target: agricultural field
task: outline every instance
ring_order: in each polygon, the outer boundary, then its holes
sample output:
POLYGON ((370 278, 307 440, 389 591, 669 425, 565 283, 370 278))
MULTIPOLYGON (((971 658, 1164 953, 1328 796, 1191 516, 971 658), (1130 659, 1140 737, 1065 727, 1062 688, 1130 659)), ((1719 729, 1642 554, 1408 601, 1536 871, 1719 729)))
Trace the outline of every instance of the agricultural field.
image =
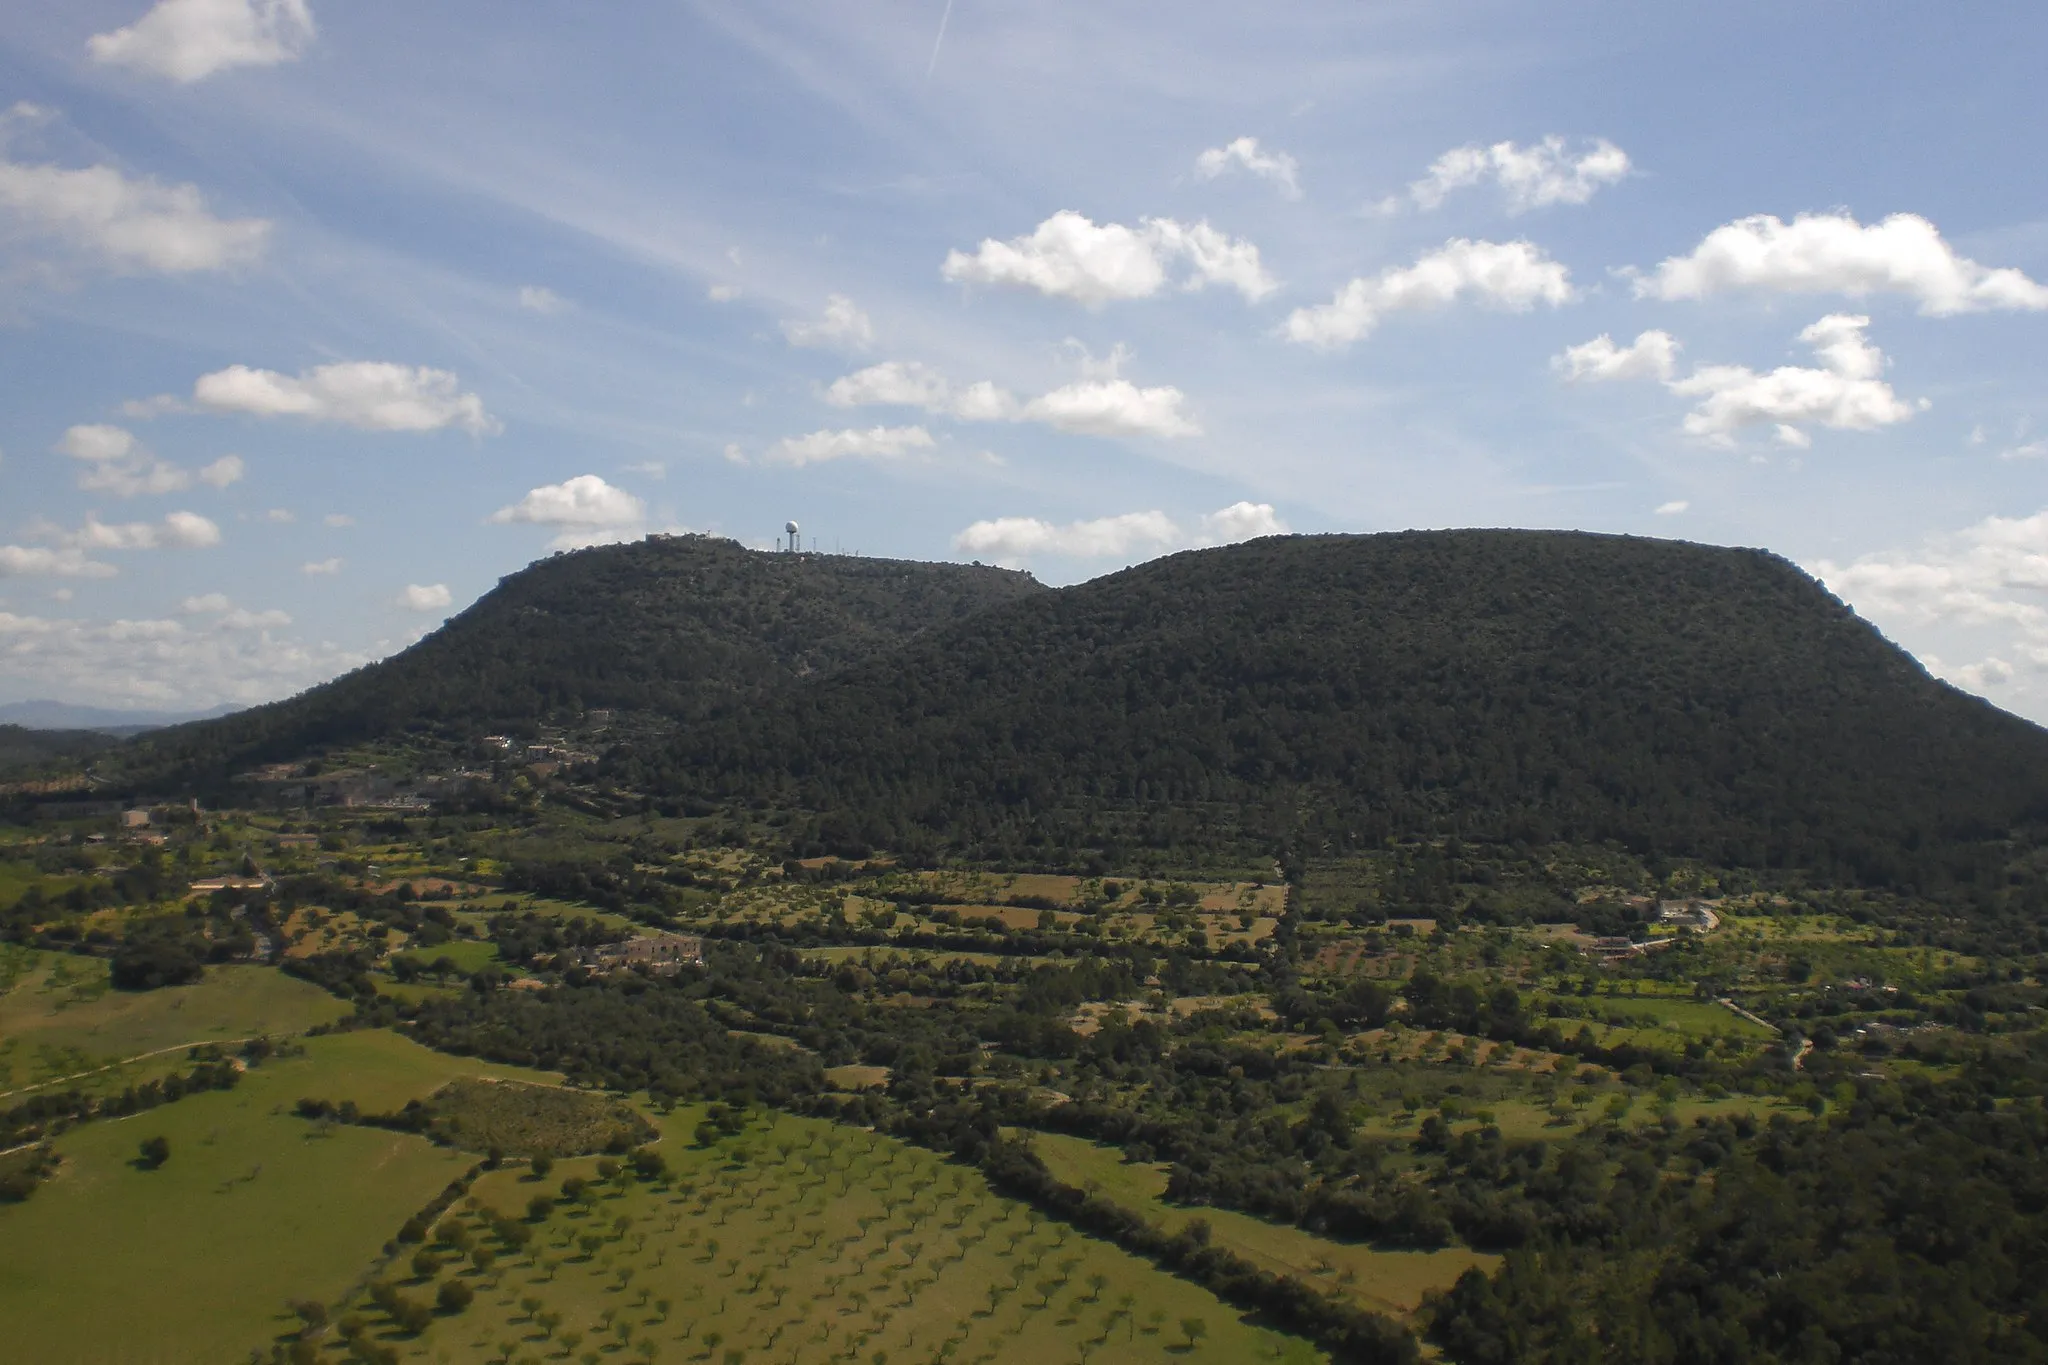
POLYGON ((785 1116, 747 1124, 743 1132, 702 1148, 689 1142, 703 1112, 685 1107, 662 1122, 666 1177, 648 1182, 626 1169, 605 1181, 597 1158, 557 1161, 545 1182, 512 1167, 481 1177, 447 1234, 397 1289, 418 1302, 435 1299, 440 1283, 460 1281, 475 1293, 467 1309, 436 1315, 417 1337, 404 1333, 366 1297, 350 1307, 407 1361, 675 1360, 817 1362, 839 1359, 892 1362, 1301 1362, 1322 1358, 1305 1344, 1254 1325, 1206 1292, 990 1191, 977 1172, 888 1138, 827 1123, 785 1116), (493 1234, 493 1212, 516 1221, 530 1239, 519 1249, 493 1234), (495 1248, 485 1270, 459 1246, 495 1248))
POLYGON ((105 960, 0 945, 0 1094, 156 1054, 178 1053, 191 1046, 227 1043, 261 1035, 283 1038, 344 1017, 349 1007, 317 987, 270 968, 232 964, 214 965, 196 983, 139 993, 111 990, 105 960))
POLYGON ((1447 1290, 1466 1269, 1476 1266, 1489 1271, 1500 1259, 1457 1247, 1436 1251, 1385 1250, 1333 1240, 1229 1210, 1178 1206, 1164 1201, 1168 1168, 1162 1163, 1125 1161, 1120 1150, 1064 1134, 1030 1133, 1033 1148, 1060 1181, 1098 1194, 1173 1233, 1197 1218, 1210 1226, 1213 1244, 1227 1248, 1264 1269, 1291 1276, 1356 1302, 1361 1307, 1401 1317, 1414 1313, 1428 1292, 1447 1290))
POLYGON ((239 1360, 284 1330, 287 1298, 343 1299, 409 1217, 476 1160, 402 1132, 306 1122, 291 1111, 305 1095, 352 1100, 367 1110, 396 1108, 461 1075, 519 1073, 434 1053, 383 1032, 364 1032, 309 1039, 303 1056, 276 1058, 249 1070, 235 1090, 196 1094, 126 1119, 88 1122, 55 1140, 63 1165, 26 1203, 0 1206, 0 1322, 7 1324, 8 1357, 41 1364, 239 1360), (169 1159, 153 1171, 136 1164, 140 1142, 160 1135, 169 1145, 169 1159))

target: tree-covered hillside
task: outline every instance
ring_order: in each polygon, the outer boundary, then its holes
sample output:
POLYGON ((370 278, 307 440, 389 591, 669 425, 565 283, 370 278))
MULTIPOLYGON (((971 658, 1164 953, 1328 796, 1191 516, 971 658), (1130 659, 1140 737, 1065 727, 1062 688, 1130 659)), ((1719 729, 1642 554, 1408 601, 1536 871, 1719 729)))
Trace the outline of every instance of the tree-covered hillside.
POLYGON ((474 735, 594 708, 631 709, 688 718, 770 683, 831 673, 987 607, 1047 591, 1027 574, 976 566, 751 551, 728 539, 660 537, 550 557, 503 579, 493 591, 405 652, 279 703, 149 735, 131 753, 135 771, 201 780, 260 761, 297 758, 337 744, 423 732, 474 735))
POLYGON ((2048 732, 1938 682, 1795 566, 1763 552, 1577 533, 1464 531, 1282 539, 1183 554, 976 616, 866 664, 696 727, 663 756, 616 755, 621 780, 706 797, 791 793, 853 839, 898 846, 924 835, 1015 857, 1043 849, 1230 838, 1308 853, 1377 846, 1390 835, 1429 831, 1535 844, 1608 841, 1747 867, 1802 866, 1865 882, 1961 875, 1982 847, 2048 815, 2048 732))
POLYGON ((8 724, 0 726, 0 777, 14 777, 33 772, 47 765, 81 760, 119 742, 113 737, 96 731, 80 730, 36 730, 8 724))

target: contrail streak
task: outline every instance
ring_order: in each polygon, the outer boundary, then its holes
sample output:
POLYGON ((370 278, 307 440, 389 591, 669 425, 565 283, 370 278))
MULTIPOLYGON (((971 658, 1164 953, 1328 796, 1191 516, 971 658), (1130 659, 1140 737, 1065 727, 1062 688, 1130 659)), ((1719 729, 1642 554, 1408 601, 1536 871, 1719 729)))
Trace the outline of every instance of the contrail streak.
POLYGON ((928 65, 927 79, 933 74, 951 12, 953 0, 946 0, 945 6, 928 65))

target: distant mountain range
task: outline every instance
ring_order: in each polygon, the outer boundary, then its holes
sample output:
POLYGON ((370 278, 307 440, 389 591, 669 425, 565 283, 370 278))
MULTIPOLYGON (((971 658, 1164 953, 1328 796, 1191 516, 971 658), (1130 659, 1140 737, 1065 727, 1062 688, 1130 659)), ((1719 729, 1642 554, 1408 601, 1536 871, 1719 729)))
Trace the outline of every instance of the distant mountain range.
POLYGON ((31 730, 68 730, 91 731, 118 736, 133 735, 147 730, 230 715, 242 709, 234 704, 223 704, 207 710, 181 712, 119 709, 84 706, 47 699, 0 704, 0 725, 12 725, 31 730))

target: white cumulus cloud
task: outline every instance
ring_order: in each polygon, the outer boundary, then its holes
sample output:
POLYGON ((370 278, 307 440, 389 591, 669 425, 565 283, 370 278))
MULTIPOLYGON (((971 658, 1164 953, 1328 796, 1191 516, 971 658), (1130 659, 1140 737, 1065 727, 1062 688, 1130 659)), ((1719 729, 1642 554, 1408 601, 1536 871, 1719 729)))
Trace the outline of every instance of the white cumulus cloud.
POLYGON ((171 274, 221 270, 256 260, 263 252, 273 224, 260 218, 224 219, 213 214, 196 186, 131 177, 109 165, 76 168, 24 163, 0 157, 0 212, 19 231, 47 240, 62 250, 88 257, 118 272, 150 271, 171 274))
POLYGON ((1181 412, 1185 395, 1173 386, 1141 388, 1125 379, 1083 379, 1030 400, 1018 412, 1018 420, 1039 421, 1064 431, 1108 437, 1142 436, 1177 437, 1200 434, 1200 427, 1181 412))
POLYGON ((1090 376, 1026 401, 986 380, 956 388, 941 372, 919 362, 888 361, 837 379, 826 391, 826 400, 836 406, 911 406, 969 421, 1039 422, 1067 432, 1114 437, 1139 436, 1178 437, 1200 434, 1200 426, 1184 413, 1185 395, 1174 386, 1140 387, 1114 374, 1123 357, 1121 351, 1090 376))
POLYGON ((1680 344, 1670 333, 1658 329, 1641 332, 1628 347, 1617 347, 1610 335, 1604 333, 1588 342, 1568 348, 1552 360, 1553 369, 1571 382, 1631 379, 1669 379, 1673 373, 1680 344))
POLYGON ((1683 422, 1685 432, 1725 445, 1744 426, 1772 424, 1781 442, 1798 447, 1810 443, 1800 424, 1814 424, 1834 429, 1870 431, 1908 420, 1914 411, 1880 376, 1886 362, 1882 352, 1864 337, 1868 317, 1836 314, 1824 318, 1799 333, 1821 362, 1819 368, 1782 366, 1762 375, 1742 366, 1701 366, 1688 376, 1668 382, 1672 392, 1701 400, 1683 422))
POLYGON ((251 613, 249 625, 231 614, 216 621, 189 624, 176 618, 90 621, 44 618, 0 611, 0 676, 12 689, 109 706, 195 707, 230 700, 253 704, 287 695, 370 661, 372 655, 325 644, 311 645, 272 634, 282 613, 251 613))
POLYGON ((223 489, 242 479, 246 472, 246 464, 238 455, 228 454, 206 465, 197 472, 199 480, 214 488, 223 489))
POLYGON ((1270 504, 1242 501, 1203 516, 1199 541, 1205 544, 1226 544, 1271 535, 1287 534, 1289 530, 1270 504))
POLYGON ((213 616, 215 628, 222 630, 272 630, 291 625, 293 617, 281 610, 255 611, 237 606, 226 594, 217 592, 183 598, 179 611, 186 616, 213 616))
MULTIPOLYGON (((1423 177, 1409 185, 1409 197, 1419 209, 1437 209, 1453 191, 1492 182, 1502 188, 1510 215, 1558 204, 1586 204, 1601 187, 1619 182, 1629 174, 1632 165, 1625 151, 1602 137, 1574 151, 1562 137, 1552 135, 1524 148, 1508 140, 1485 146, 1473 144, 1449 150, 1435 160, 1423 177)), ((1397 200, 1383 207, 1395 208, 1397 200)))
POLYGON ((220 544, 221 534, 217 525, 206 517, 187 511, 174 511, 158 521, 106 523, 89 514, 81 527, 73 531, 41 521, 31 528, 31 537, 47 543, 32 545, 0 545, 0 576, 45 576, 103 578, 115 576, 115 566, 92 557, 95 553, 209 548, 220 544))
POLYGON ((137 442, 132 433, 121 427, 104 424, 82 424, 69 427, 56 447, 58 451, 73 458, 96 463, 117 461, 127 458, 136 450, 137 442))
POLYGON ((315 37, 314 21, 306 0, 161 0, 135 23, 88 39, 88 52, 97 63, 131 67, 187 84, 224 70, 241 66, 270 66, 297 59, 315 37))
POLYGON ((829 296, 822 316, 815 320, 792 320, 782 323, 783 334, 792 346, 861 350, 873 344, 874 332, 871 320, 848 296, 835 294, 829 296))
POLYGON ((159 495, 189 488, 192 476, 184 470, 154 457, 125 428, 104 424, 80 424, 68 429, 55 447, 57 452, 84 463, 77 485, 84 490, 130 497, 144 494, 159 495))
POLYGON ((922 407, 934 412, 949 411, 952 399, 952 386, 944 375, 931 367, 917 361, 886 361, 835 380, 825 393, 826 401, 836 406, 891 405, 922 407))
POLYGON ((1203 179, 1213 179, 1235 170, 1241 170, 1270 181, 1290 200, 1301 197, 1298 181, 1299 166, 1295 157, 1283 151, 1263 151, 1256 136, 1241 136, 1220 147, 1206 149, 1197 156, 1195 164, 1196 174, 1203 179))
POLYGON ((517 299, 522 308, 544 315, 552 315, 562 312, 569 306, 567 300, 545 286, 525 285, 518 290, 517 299))
POLYGON ((499 509, 488 519, 495 524, 526 523, 556 528, 558 532, 550 548, 570 549, 639 538, 643 534, 648 510, 643 500, 593 474, 584 474, 553 485, 534 487, 518 502, 499 509))
POLYGON ((88 550, 139 550, 208 548, 219 544, 222 538, 218 526, 207 517, 188 511, 173 511, 157 522, 141 521, 109 524, 89 515, 79 531, 58 534, 61 543, 88 550))
POLYGON ((90 559, 82 550, 72 546, 27 546, 0 544, 0 577, 29 577, 44 576, 98 578, 113 577, 117 571, 113 565, 90 559))
POLYGON ((452 593, 446 584, 428 585, 408 584, 396 597, 394 604, 404 609, 416 611, 431 611, 447 609, 452 603, 452 593))
POLYGON ((900 459, 914 452, 931 448, 936 443, 924 426, 876 427, 866 429, 823 430, 784 439, 771 446, 762 458, 764 463, 788 465, 797 467, 841 459, 888 460, 900 459))
POLYGON ((1240 502, 1201 517, 1195 529, 1184 528, 1161 510, 1152 510, 1060 524, 1030 517, 1004 517, 975 522, 955 536, 954 547, 958 552, 1010 563, 1045 555, 1078 558, 1131 556, 1193 546, 1226 544, 1265 535, 1285 534, 1288 530, 1271 505, 1240 502))
POLYGON ((1635 279, 1637 296, 1668 300, 1700 299, 1720 292, 1748 289, 1790 294, 1835 293, 1855 298, 1888 293, 1914 299, 1923 315, 1940 316, 1997 309, 2038 311, 2048 308, 2048 289, 2014 268, 1988 268, 1957 254, 1927 218, 1900 213, 1865 227, 1848 214, 1801 214, 1788 224, 1769 214, 1747 217, 1712 230, 1689 255, 1667 259, 1652 273, 1635 279))
POLYGON ((1030 235, 1003 241, 986 238, 972 255, 955 249, 947 255, 940 272, 947 281, 1031 288, 1049 296, 1069 298, 1093 307, 1112 301, 1153 297, 1169 286, 1169 267, 1186 264, 1179 288, 1191 291, 1218 284, 1237 289, 1248 301, 1257 301, 1277 288, 1253 243, 1228 237, 1203 221, 1188 226, 1171 219, 1141 219, 1137 228, 1111 222, 1099 225, 1075 211, 1061 210, 1042 222, 1030 235))
POLYGON ((2048 509, 2023 517, 1989 517, 1958 533, 1932 536, 1915 548, 1866 555, 1843 564, 1824 559, 1806 566, 1833 591, 1890 632, 1947 637, 1947 643, 1968 643, 1988 654, 1974 663, 1950 665, 1932 653, 1920 654, 1931 671, 1971 690, 2039 679, 2048 669, 2048 613, 2043 594, 2048 592, 2048 509))
POLYGON ((1737 365, 1701 365, 1682 378, 1673 375, 1679 343, 1666 332, 1644 331, 1627 347, 1617 347, 1606 334, 1553 356, 1552 369, 1570 381, 1656 379, 1672 392, 1699 401, 1682 423, 1686 433, 1725 447, 1745 427, 1769 425, 1781 444, 1800 449, 1812 444, 1806 426, 1868 431, 1909 420, 1917 408, 1901 399, 1881 376, 1887 359, 1864 335, 1870 321, 1867 316, 1832 314, 1804 329, 1798 336, 1814 350, 1819 367, 1781 366, 1763 374, 1737 365))
POLYGON ((1505 243, 1452 239, 1407 267, 1391 268, 1374 277, 1352 279, 1328 304, 1295 309, 1282 327, 1289 340, 1323 349, 1337 349, 1367 336, 1390 313, 1441 308, 1468 299, 1486 306, 1515 312, 1528 311, 1539 303, 1557 307, 1576 297, 1565 266, 1547 257, 1541 248, 1523 239, 1505 243))
POLYGON ((344 566, 344 560, 339 557, 331 557, 324 560, 302 563, 301 572, 309 576, 332 576, 338 574, 344 566))
POLYGON ((479 436, 502 429, 475 393, 461 391, 459 378, 449 371, 384 362, 356 361, 321 365, 294 376, 238 364, 200 377, 194 385, 194 403, 206 410, 272 416, 294 416, 369 430, 420 432, 455 426, 479 436))

